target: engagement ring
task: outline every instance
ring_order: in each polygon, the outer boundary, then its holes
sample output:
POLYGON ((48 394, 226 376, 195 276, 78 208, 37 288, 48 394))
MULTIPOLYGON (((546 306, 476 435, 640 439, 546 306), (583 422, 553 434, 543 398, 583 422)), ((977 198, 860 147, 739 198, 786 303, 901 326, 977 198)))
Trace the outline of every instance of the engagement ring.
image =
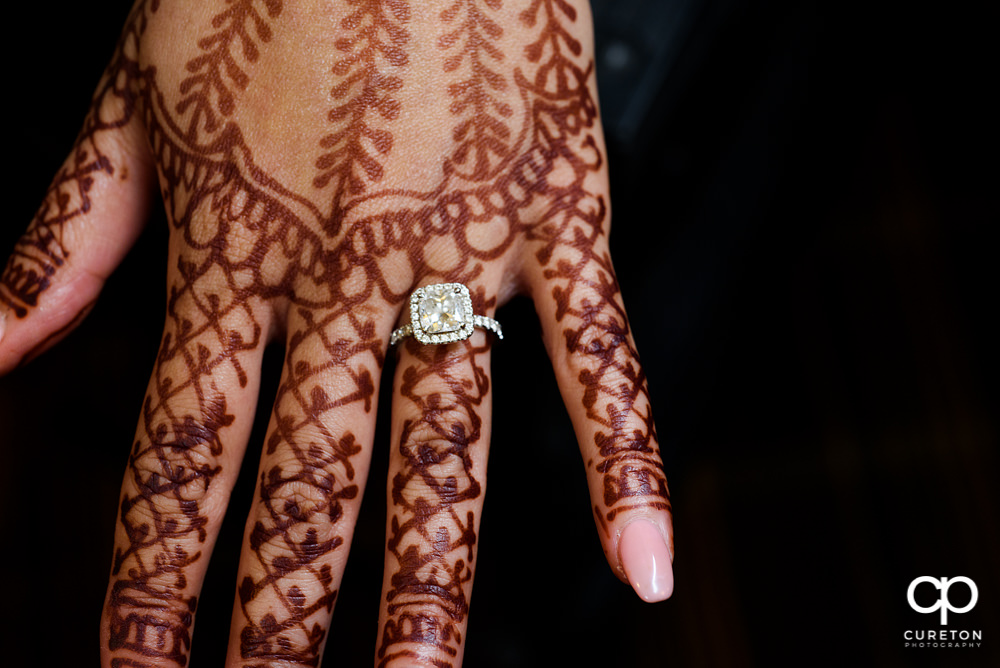
POLYGON ((447 283, 430 285, 417 289, 410 297, 410 323, 393 331, 390 340, 390 346, 411 334, 422 344, 445 344, 459 341, 469 338, 477 326, 493 332, 499 339, 503 338, 501 326, 495 319, 473 313, 471 298, 468 287, 459 283, 447 283))

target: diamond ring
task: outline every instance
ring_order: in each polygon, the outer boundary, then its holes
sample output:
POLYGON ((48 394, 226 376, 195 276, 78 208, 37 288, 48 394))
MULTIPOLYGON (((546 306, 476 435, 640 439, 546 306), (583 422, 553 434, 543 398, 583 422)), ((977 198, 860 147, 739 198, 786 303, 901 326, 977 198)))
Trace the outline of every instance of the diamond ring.
POLYGON ((410 323, 399 328, 391 333, 390 346, 411 334, 422 344, 437 344, 457 342, 469 338, 477 326, 493 332, 499 339, 503 338, 501 326, 495 319, 473 313, 471 298, 468 287, 460 283, 447 283, 430 285, 416 289, 410 297, 410 323))

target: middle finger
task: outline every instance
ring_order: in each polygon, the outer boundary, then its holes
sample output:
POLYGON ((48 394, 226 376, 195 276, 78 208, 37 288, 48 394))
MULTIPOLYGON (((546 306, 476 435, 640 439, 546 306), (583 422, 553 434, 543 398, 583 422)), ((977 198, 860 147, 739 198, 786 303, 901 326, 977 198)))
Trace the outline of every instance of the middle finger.
POLYGON ((315 310, 293 306, 289 318, 286 358, 261 461, 257 488, 245 532, 227 661, 228 666, 242 666, 245 659, 272 665, 318 665, 346 560, 370 462, 379 377, 393 316, 381 309, 343 305, 315 310))

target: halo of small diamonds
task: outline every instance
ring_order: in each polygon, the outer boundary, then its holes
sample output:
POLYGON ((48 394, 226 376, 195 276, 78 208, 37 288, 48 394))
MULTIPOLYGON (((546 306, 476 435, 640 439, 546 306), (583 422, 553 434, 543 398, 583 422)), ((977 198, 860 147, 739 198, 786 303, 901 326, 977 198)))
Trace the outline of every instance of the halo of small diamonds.
POLYGON ((445 283, 425 286, 414 291, 410 298, 410 321, 413 335, 423 344, 437 344, 457 342, 469 338, 472 334, 475 326, 470 292, 465 285, 458 283, 445 283))

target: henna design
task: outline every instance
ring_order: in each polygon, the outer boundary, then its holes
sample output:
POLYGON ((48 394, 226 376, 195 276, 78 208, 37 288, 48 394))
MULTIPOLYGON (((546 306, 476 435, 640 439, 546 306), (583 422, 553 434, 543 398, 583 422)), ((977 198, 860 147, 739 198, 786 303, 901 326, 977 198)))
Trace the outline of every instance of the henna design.
MULTIPOLYGON (((588 418, 601 427, 593 438, 600 457, 595 469, 604 475, 604 500, 607 521, 632 507, 670 508, 669 495, 660 463, 655 429, 645 375, 638 363, 638 354, 632 341, 622 305, 620 291, 607 254, 595 255, 591 239, 578 235, 573 246, 581 258, 577 263, 558 261, 555 268, 546 270, 545 276, 562 284, 553 288, 553 296, 558 302, 558 319, 567 323, 564 333, 567 350, 592 362, 593 368, 586 368, 579 372, 579 381, 585 389, 583 402, 588 418), (593 276, 596 272, 597 280, 583 280, 580 276, 593 276)), ((599 509, 595 509, 602 527, 599 509)))
POLYGON ((404 0, 347 0, 358 8, 341 22, 341 27, 351 32, 351 36, 338 39, 335 47, 345 55, 334 64, 333 73, 339 78, 330 95, 338 104, 328 113, 328 120, 338 128, 321 139, 320 146, 329 150, 317 159, 316 166, 320 171, 314 180, 316 188, 323 188, 333 181, 339 198, 360 193, 366 189, 366 181, 377 182, 383 177, 383 168, 378 159, 365 145, 369 142, 378 154, 386 155, 392 149, 393 137, 389 131, 377 127, 368 119, 371 112, 375 112, 385 120, 393 120, 398 117, 399 103, 393 95, 403 86, 402 77, 382 71, 384 67, 401 68, 409 62, 403 47, 410 36, 401 24, 409 20, 410 8, 404 0))
POLYGON ((582 69, 574 59, 581 51, 580 43, 561 24, 560 15, 575 21, 576 11, 561 0, 536 0, 520 17, 528 25, 536 25, 543 16, 545 27, 539 39, 525 48, 528 59, 539 64, 531 87, 541 102, 536 126, 545 132, 545 145, 558 156, 557 161, 574 172, 574 187, 565 189, 542 216, 546 223, 531 233, 541 244, 536 254, 553 286, 557 321, 563 323, 567 351, 585 367, 579 374, 587 417, 599 426, 594 439, 600 458, 595 469, 604 475, 604 514, 608 521, 633 506, 670 508, 669 495, 660 459, 645 375, 641 370, 609 254, 595 249, 606 247, 607 204, 581 186, 588 171, 597 171, 603 159, 593 136, 586 131, 594 125, 597 109, 588 84, 593 68, 592 62, 582 69))
MULTIPOLYGON (((603 198, 584 187, 588 176, 601 170, 604 161, 591 130, 598 112, 588 84, 594 65, 576 63, 582 47, 560 23, 575 18, 575 11, 565 3, 537 1, 520 15, 526 26, 539 26, 536 40, 524 47, 528 62, 537 64, 533 78, 518 67, 514 78, 530 106, 532 135, 517 160, 494 180, 471 191, 482 201, 501 196, 505 204, 503 216, 520 223, 521 212, 538 206, 542 224, 519 227, 537 247, 536 256, 553 285, 552 296, 557 304, 557 320, 563 324, 568 353, 585 359, 580 376, 588 418, 604 428, 594 436, 601 459, 596 468, 605 478, 604 512, 594 508, 602 527, 638 496, 658 507, 670 507, 659 459, 644 374, 640 371, 608 254, 594 250, 605 246, 607 208, 603 198), (643 428, 626 433, 626 425, 635 425, 637 416, 643 428)), ((378 657, 382 666, 398 656, 416 656, 415 644, 437 648, 439 657, 456 657, 462 642, 460 626, 468 610, 467 588, 471 575, 476 519, 471 511, 463 518, 454 509, 456 503, 479 496, 479 483, 470 475, 465 487, 452 479, 438 480, 426 472, 447 457, 462 457, 479 435, 475 408, 485 391, 485 384, 476 384, 478 401, 469 401, 467 388, 446 380, 456 404, 443 404, 439 394, 420 398, 412 389, 422 377, 415 366, 403 371, 402 395, 418 405, 424 422, 407 423, 399 448, 407 464, 393 482, 394 507, 388 549, 398 565, 387 596, 389 618, 382 631, 378 657), (427 421, 442 447, 413 452, 411 428, 427 421), (411 478, 419 476, 424 482, 415 488, 434 490, 437 496, 410 501, 402 492, 411 478), (468 416, 452 426, 438 422, 458 409, 468 416), (473 425, 474 432, 467 436, 462 425, 473 425)), ((475 59, 483 42, 470 39, 474 46, 466 46, 480 89, 465 82, 449 90, 483 96, 483 81, 494 81, 475 59)), ((472 171, 454 172, 471 180, 490 174, 486 156, 492 145, 480 135, 473 143, 479 156, 472 171)), ((446 370, 431 370, 427 351, 412 350, 438 379, 448 379, 446 370)), ((475 3, 463 3, 469 15, 463 29, 472 32, 476 15, 475 3)), ((445 49, 457 42, 460 29, 447 34, 440 44, 445 49)), ((452 165, 469 154, 462 143, 452 157, 452 165)), ((442 14, 447 21, 458 13, 459 2, 442 14)), ((479 125, 480 133, 493 126, 490 118, 479 125)), ((445 658, 436 658, 435 665, 452 665, 445 658)), ((445 64, 454 69, 455 56, 445 64)))
POLYGON ((182 115, 190 111, 186 138, 190 141, 196 138, 200 130, 211 134, 222 123, 218 115, 231 116, 235 105, 233 86, 244 91, 251 81, 234 54, 241 53, 248 64, 259 59, 259 50, 251 32, 251 28, 261 42, 269 42, 272 36, 268 22, 257 6, 262 4, 269 18, 276 18, 282 10, 282 0, 225 0, 231 6, 212 17, 212 25, 217 31, 198 41, 198 46, 205 52, 187 62, 187 70, 192 73, 180 83, 180 92, 185 95, 177 105, 176 112, 182 115), (240 47, 239 51, 234 47, 237 42, 240 47))
MULTIPOLYGON (((490 61, 499 65, 505 58, 495 42, 503 33, 501 27, 480 8, 476 0, 458 0, 441 13, 442 20, 448 23, 455 23, 464 12, 459 26, 441 36, 438 43, 442 49, 458 51, 445 60, 444 70, 449 73, 465 66, 468 72, 465 78, 448 86, 448 93, 453 99, 449 112, 464 119, 453 129, 453 139, 458 143, 446 167, 473 181, 482 181, 493 175, 497 162, 503 164, 510 153, 512 134, 506 120, 512 116, 512 107, 500 97, 508 90, 509 84, 505 77, 490 65, 490 61)), ((492 10, 501 9, 501 0, 486 0, 485 4, 492 10)))
MULTIPOLYGON (((166 327, 123 489, 118 533, 126 539, 116 547, 108 609, 112 666, 148 665, 141 657, 185 665, 197 598, 190 593, 187 573, 204 555, 197 546, 206 542, 209 520, 205 503, 222 468, 218 463, 225 444, 221 432, 233 423, 226 397, 217 387, 227 375, 235 375, 241 387, 248 383, 242 357, 259 348, 263 340, 260 318, 252 299, 261 289, 260 269, 256 262, 234 256, 235 220, 254 210, 260 223, 282 219, 285 209, 273 198, 245 187, 245 180, 223 165, 225 158, 195 144, 204 131, 220 129, 217 120, 228 107, 219 80, 198 58, 188 65, 195 73, 182 86, 188 94, 177 108, 187 111, 187 132, 168 113, 163 97, 155 87, 155 69, 140 70, 135 52, 124 52, 118 69, 138 101, 159 169, 170 220, 184 234, 185 250, 179 257, 169 289, 166 327), (208 234, 191 224, 191 218, 205 205, 217 207, 217 227, 208 234)), ((231 23, 202 46, 210 45, 240 33, 230 25, 243 19, 253 3, 240 3, 215 18, 215 24, 231 23)), ((131 44, 137 43, 149 16, 158 9, 155 3, 139 5, 127 29, 131 44)), ((231 126, 221 131, 237 137, 231 126)))
POLYGON ((95 177, 112 174, 114 170, 109 159, 99 151, 93 136, 96 130, 87 128, 79 140, 73 156, 73 165, 60 169, 28 231, 19 241, 10 258, 0 281, 0 301, 10 306, 16 316, 22 318, 27 315, 28 309, 37 305, 40 294, 48 288, 53 274, 68 259, 69 251, 62 242, 64 228, 67 223, 89 211, 91 204, 89 196, 95 177))
MULTIPOLYGON (((128 548, 116 548, 112 572, 115 579, 109 601, 111 613, 109 650, 124 650, 147 657, 166 659, 184 666, 191 641, 190 628, 197 605, 197 596, 184 594, 187 587, 185 569, 201 557, 200 551, 192 554, 184 547, 184 539, 194 534, 199 542, 205 542, 207 518, 201 514, 198 502, 203 499, 212 480, 221 470, 205 454, 220 455, 222 446, 217 434, 220 428, 232 423, 234 416, 227 414, 224 397, 216 397, 211 405, 209 417, 200 423, 190 415, 169 423, 157 419, 152 442, 146 446, 140 438, 134 445, 126 484, 137 490, 134 496, 125 494, 121 503, 120 522, 128 537, 128 548)), ((148 430, 157 415, 148 398, 144 410, 144 420, 148 430)), ((113 665, 146 665, 119 659, 113 665)))
MULTIPOLYGON (((0 300, 23 318, 71 252, 62 243, 65 226, 88 212, 93 181, 116 173, 101 147, 102 135, 139 114, 146 129, 177 251, 168 289, 167 321, 123 489, 107 613, 114 666, 186 665, 197 602, 190 575, 204 565, 210 528, 219 513, 206 499, 224 492, 222 457, 239 410, 230 388, 246 387, 265 337, 266 314, 280 302, 294 321, 265 450, 237 604, 244 618, 239 648, 246 667, 279 662, 316 667, 338 590, 329 560, 347 541, 344 513, 361 498, 357 463, 362 441, 340 416, 371 412, 386 351, 377 313, 395 313, 416 283, 428 279, 472 285, 479 314, 496 308, 496 298, 479 285, 486 265, 526 246, 543 270, 569 355, 578 360, 585 415, 594 427, 595 470, 604 477, 604 496, 594 508, 600 526, 637 504, 670 508, 644 376, 638 363, 607 248, 608 208, 600 183, 605 165, 599 138, 592 62, 575 35, 576 10, 565 0, 533 0, 514 27, 500 26, 501 0, 448 0, 438 8, 442 32, 434 36, 452 126, 441 141, 441 181, 423 191, 388 188, 401 95, 419 64, 411 62, 411 8, 405 0, 351 0, 331 49, 331 106, 316 137, 320 151, 307 184, 284 184, 260 166, 237 113, 264 49, 284 26, 281 0, 221 0, 201 38, 195 38, 177 91, 160 90, 156 68, 140 65, 138 45, 160 2, 142 0, 133 12, 74 152, 0 279, 0 300), (431 267, 435 243, 454 248, 457 258, 449 267, 431 267), (520 49, 500 48, 501 41, 523 33, 520 49)), ((489 347, 465 342, 462 356, 411 344, 400 391, 416 417, 406 422, 397 448, 404 464, 391 483, 394 500, 387 549, 395 567, 385 599, 388 613, 376 651, 382 665, 426 645, 443 667, 460 654, 469 604, 482 483, 474 475, 470 448, 480 442, 489 383, 485 370, 489 347)))
MULTIPOLYGON (((243 387, 248 381, 240 357, 259 348, 262 338, 258 300, 287 295, 300 305, 307 326, 288 342, 289 380, 279 389, 275 407, 277 430, 269 437, 268 454, 281 447, 294 453, 295 467, 287 461, 261 474, 260 502, 269 512, 254 528, 249 545, 265 574, 261 579, 245 578, 238 593, 248 623, 241 633, 241 654, 247 660, 283 659, 316 666, 326 624, 306 624, 313 612, 330 610, 336 597, 329 566, 312 566, 343 543, 340 535, 318 536, 322 515, 335 527, 341 515, 340 500, 358 496, 350 459, 361 450, 350 433, 335 434, 322 429, 324 413, 358 401, 370 411, 375 387, 373 376, 383 366, 384 346, 371 321, 359 319, 350 308, 369 299, 368 292, 346 298, 329 274, 336 271, 318 233, 318 208, 284 188, 256 167, 238 125, 222 119, 232 114, 232 100, 222 72, 240 89, 246 85, 246 75, 232 59, 231 44, 238 36, 251 63, 242 27, 251 17, 262 40, 270 34, 249 2, 235 4, 212 20, 218 31, 198 43, 205 53, 187 63, 191 75, 180 85, 186 97, 172 110, 155 84, 155 71, 141 71, 134 82, 159 171, 170 221, 185 241, 169 296, 167 328, 141 432, 156 444, 159 433, 180 431, 173 406, 198 406, 198 415, 183 416, 185 426, 215 439, 203 460, 216 461, 222 450, 221 431, 233 421, 206 421, 217 376, 234 373, 243 387), (330 367, 351 368, 357 390, 335 400, 328 397, 320 381, 330 367), (318 336, 329 360, 325 363, 297 354, 299 344, 318 336), (251 609, 260 594, 273 595, 285 614, 274 609, 258 615, 251 609), (308 602, 298 585, 306 572, 320 585, 308 602), (327 330, 336 330, 347 321, 352 338, 326 339, 327 330), (341 304, 314 322, 308 308, 325 308, 330 304, 341 304), (213 225, 195 224, 209 210, 213 225), (319 436, 322 446, 300 435, 319 436), (294 500, 288 497, 288 488, 300 490, 294 500), (316 495, 301 490, 310 486, 316 495)), ((168 471, 197 471, 198 488, 185 500, 186 531, 141 520, 170 502, 161 486, 149 493, 133 495, 125 488, 121 521, 130 544, 116 561, 114 594, 109 601, 112 633, 111 649, 184 663, 196 599, 183 597, 186 581, 179 576, 173 588, 150 590, 147 582, 161 578, 161 572, 119 566, 119 561, 151 561, 183 571, 201 558, 201 552, 187 553, 177 543, 204 542, 207 517, 200 506, 221 467, 194 469, 191 461, 176 465, 173 445, 155 448, 149 462, 133 463, 132 469, 145 472, 134 486, 142 488, 168 471), (187 603, 186 611, 165 622, 159 607, 173 600, 187 603), (144 591, 147 607, 144 614, 131 610, 139 606, 117 591, 144 591), (140 624, 158 620, 154 635, 140 624), (179 639, 165 652, 166 636, 179 639)), ((270 3, 270 16, 278 16, 280 4, 270 3)))

